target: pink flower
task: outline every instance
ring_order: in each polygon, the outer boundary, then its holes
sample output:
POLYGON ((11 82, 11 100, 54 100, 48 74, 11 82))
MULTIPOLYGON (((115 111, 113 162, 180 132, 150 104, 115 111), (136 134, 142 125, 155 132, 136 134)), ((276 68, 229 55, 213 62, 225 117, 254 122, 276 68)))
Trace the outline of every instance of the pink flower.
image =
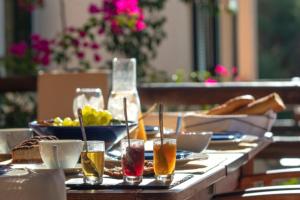
POLYGON ((77 30, 73 27, 69 27, 68 29, 67 27, 67 31, 71 32, 75 32, 77 30))
MULTIPOLYGON (((115 34, 119 34, 123 32, 123 28, 129 28, 133 31, 141 31, 145 29, 146 27, 144 20, 143 10, 138 5, 139 1, 137 0, 104 0, 103 8, 104 18, 110 25, 111 31, 115 34), (121 18, 122 23, 118 23, 117 21, 120 20, 121 18)), ((99 32, 100 35, 103 32, 99 32)))
POLYGON ((140 20, 138 20, 136 24, 136 31, 139 31, 137 32, 144 30, 146 27, 146 23, 145 25, 144 21, 140 20))
POLYGON ((204 82, 205 85, 215 85, 218 81, 212 78, 207 78, 204 82))
POLYGON ((237 75, 238 73, 238 68, 236 67, 232 67, 232 73, 233 75, 237 75))
POLYGON ((41 38, 42 37, 38 34, 32 34, 31 36, 31 40, 34 41, 39 41, 41 38))
POLYGON ((122 29, 121 28, 116 20, 112 20, 111 23, 111 28, 113 33, 118 34, 122 33, 122 29))
POLYGON ((86 36, 86 32, 82 31, 79 31, 79 36, 82 38, 86 36))
POLYGON ((218 81, 212 78, 208 78, 203 82, 208 83, 217 83, 218 81))
POLYGON ((9 49, 9 52, 14 55, 18 57, 23 57, 25 54, 28 46, 27 45, 23 40, 22 42, 14 44, 11 45, 9 49))
POLYGON ((89 13, 92 14, 97 14, 101 12, 101 9, 95 4, 91 4, 89 7, 89 13))
POLYGON ((83 45, 84 47, 88 47, 89 43, 88 45, 88 42, 84 42, 83 45))
POLYGON ((227 76, 228 75, 228 71, 227 68, 221 65, 217 65, 215 69, 215 73, 218 75, 223 76, 227 76))
POLYGON ((100 62, 102 59, 100 55, 96 54, 94 55, 94 59, 96 62, 100 62))
POLYGON ((77 52, 76 54, 78 59, 80 59, 80 60, 84 58, 85 54, 82 52, 77 52))
POLYGON ((50 61, 49 55, 44 55, 41 60, 41 63, 45 66, 49 65, 50 61))
POLYGON ((75 47, 78 47, 79 45, 79 40, 78 39, 74 39, 73 38, 72 43, 75 47))
POLYGON ((99 49, 99 45, 97 43, 93 43, 92 45, 91 43, 91 48, 95 50, 98 49, 99 49))
POLYGON ((98 29, 98 34, 100 35, 104 33, 105 29, 102 27, 98 29))

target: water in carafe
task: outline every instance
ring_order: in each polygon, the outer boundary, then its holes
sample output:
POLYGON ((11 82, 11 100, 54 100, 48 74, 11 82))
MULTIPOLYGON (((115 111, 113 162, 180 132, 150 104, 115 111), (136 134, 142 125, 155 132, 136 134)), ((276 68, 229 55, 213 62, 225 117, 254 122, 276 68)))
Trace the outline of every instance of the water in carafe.
POLYGON ((128 120, 138 122, 138 117, 140 110, 140 103, 138 94, 136 86, 136 61, 134 58, 128 59, 121 59, 115 58, 113 59, 112 90, 108 102, 108 110, 111 112, 115 119, 124 120, 123 98, 125 97, 127 98, 127 102, 128 120))

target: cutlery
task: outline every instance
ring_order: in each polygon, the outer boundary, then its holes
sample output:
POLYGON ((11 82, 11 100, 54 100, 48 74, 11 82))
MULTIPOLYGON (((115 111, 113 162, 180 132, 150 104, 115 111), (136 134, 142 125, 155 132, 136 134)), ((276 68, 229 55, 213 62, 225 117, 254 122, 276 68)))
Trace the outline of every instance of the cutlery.
POLYGON ((78 116, 80 124, 82 135, 84 141, 82 157, 81 157, 83 165, 85 166, 84 168, 93 173, 99 176, 99 174, 94 164, 89 158, 87 155, 88 151, 87 138, 83 122, 82 113, 82 112, 81 108, 78 108, 78 116))

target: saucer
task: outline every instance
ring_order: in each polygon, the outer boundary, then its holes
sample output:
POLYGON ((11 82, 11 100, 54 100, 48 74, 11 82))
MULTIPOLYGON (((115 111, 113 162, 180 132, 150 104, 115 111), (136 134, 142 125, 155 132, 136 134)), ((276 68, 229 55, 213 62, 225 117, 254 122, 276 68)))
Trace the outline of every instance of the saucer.
MULTIPOLYGON (((12 169, 28 169, 34 171, 39 171, 48 170, 48 169, 45 164, 38 164, 34 163, 26 164, 13 164, 11 159, 9 160, 5 160, 7 161, 0 162, 0 166, 9 165, 9 168, 12 169)), ((67 168, 63 169, 65 174, 68 175, 72 175, 77 174, 81 172, 81 165, 79 164, 75 164, 77 165, 73 168, 67 168)))

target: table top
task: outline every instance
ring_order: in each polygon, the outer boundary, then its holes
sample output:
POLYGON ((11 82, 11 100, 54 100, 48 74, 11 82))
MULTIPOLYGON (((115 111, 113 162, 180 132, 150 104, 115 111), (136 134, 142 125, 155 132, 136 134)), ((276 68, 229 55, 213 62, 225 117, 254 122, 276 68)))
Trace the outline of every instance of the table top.
POLYGON ((219 181, 227 177, 230 173, 240 169, 245 164, 256 156, 260 152, 272 143, 272 138, 268 138, 264 137, 253 143, 239 143, 228 145, 224 147, 216 146, 211 146, 204 152, 208 155, 208 159, 204 160, 192 161, 187 164, 184 169, 176 169, 175 173, 186 174, 186 175, 193 174, 192 178, 170 189, 121 189, 81 190, 67 190, 68 200, 89 199, 99 199, 103 200, 107 199, 111 200, 116 199, 128 200, 135 199, 191 199, 197 196, 199 199, 202 191, 212 194, 214 193, 212 186, 219 181))

